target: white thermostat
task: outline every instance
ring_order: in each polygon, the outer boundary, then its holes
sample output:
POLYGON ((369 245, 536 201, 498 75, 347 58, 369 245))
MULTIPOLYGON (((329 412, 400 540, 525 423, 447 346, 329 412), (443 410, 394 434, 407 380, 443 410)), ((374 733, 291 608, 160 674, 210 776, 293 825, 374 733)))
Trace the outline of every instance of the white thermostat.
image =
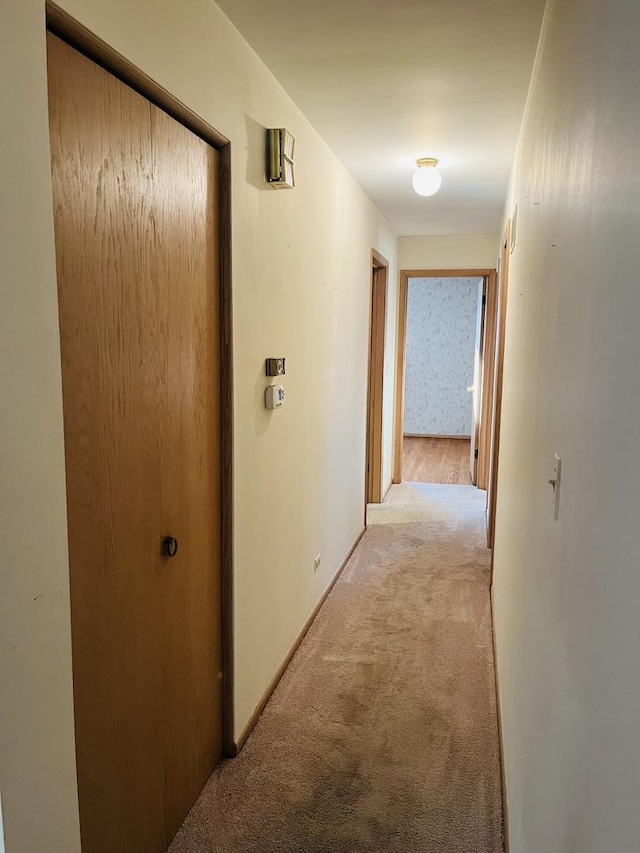
POLYGON ((273 385, 267 387, 265 390, 265 405, 266 409, 271 410, 277 409, 283 405, 285 394, 284 385, 273 385))

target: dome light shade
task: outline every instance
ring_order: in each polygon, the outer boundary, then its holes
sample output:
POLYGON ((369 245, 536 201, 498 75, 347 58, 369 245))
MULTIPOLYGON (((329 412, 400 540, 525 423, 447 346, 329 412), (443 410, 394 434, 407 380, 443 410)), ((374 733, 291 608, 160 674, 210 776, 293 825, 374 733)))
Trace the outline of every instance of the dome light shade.
POLYGON ((416 193, 423 196, 433 196, 439 189, 442 182, 442 177, 437 167, 438 163, 438 159, 434 158, 421 158, 416 161, 417 169, 413 177, 413 187, 416 193))

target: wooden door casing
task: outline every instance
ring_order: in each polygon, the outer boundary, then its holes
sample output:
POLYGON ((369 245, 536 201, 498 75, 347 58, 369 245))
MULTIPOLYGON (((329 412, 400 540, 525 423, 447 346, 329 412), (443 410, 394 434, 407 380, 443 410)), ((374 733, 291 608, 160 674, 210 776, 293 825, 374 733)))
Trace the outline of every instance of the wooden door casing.
POLYGON ((384 363, 386 319, 388 263, 374 251, 372 268, 371 287, 370 341, 369 364, 367 422, 366 449, 366 503, 380 503, 384 497, 382 479, 384 363))
POLYGON ((50 126, 63 379, 77 763, 83 850, 87 853, 163 851, 219 758, 221 737, 219 345, 216 173, 218 156, 212 148, 90 60, 49 33, 48 37, 50 126), (172 561, 160 555, 163 535, 176 535, 180 550, 172 561))
POLYGON ((487 499, 487 530, 488 546, 493 549, 495 532, 495 518, 497 502, 498 474, 502 404, 503 380, 507 305, 508 297, 509 251, 511 224, 510 219, 506 227, 506 231, 503 239, 497 278, 495 355, 492 410, 492 430, 490 454, 490 469, 487 499))
POLYGON ((479 296, 476 320, 476 337, 474 345, 474 367, 472 401, 472 419, 469 466, 470 479, 472 484, 478 486, 481 422, 482 424, 482 410, 483 354, 487 279, 486 275, 479 286, 479 296))
POLYGON ((393 482, 398 483, 402 482, 404 418, 405 373, 408 299, 409 281, 414 278, 458 278, 481 277, 485 280, 488 294, 487 305, 483 307, 482 368, 482 388, 479 417, 478 446, 477 486, 482 489, 486 488, 486 480, 485 471, 488 466, 487 456, 489 443, 488 434, 491 414, 487 407, 487 394, 489 390, 487 379, 488 371, 493 372, 492 363, 486 360, 491 357, 488 347, 488 331, 491 320, 491 303, 494 293, 495 272, 490 269, 454 269, 423 270, 401 270, 399 284, 396 373, 394 461, 393 482))
POLYGON ((481 412, 479 436, 479 460, 477 478, 477 487, 486 490, 489 484, 493 413, 493 395, 495 364, 496 312, 497 294, 497 273, 493 271, 485 278, 486 286, 486 301, 484 315, 484 324, 482 350, 482 381, 481 412))

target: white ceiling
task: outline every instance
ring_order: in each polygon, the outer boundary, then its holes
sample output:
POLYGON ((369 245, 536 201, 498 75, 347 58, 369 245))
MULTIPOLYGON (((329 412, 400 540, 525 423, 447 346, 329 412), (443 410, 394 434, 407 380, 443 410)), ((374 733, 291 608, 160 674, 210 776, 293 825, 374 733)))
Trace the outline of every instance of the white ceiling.
POLYGON ((400 235, 491 234, 498 228, 546 0, 249 0, 216 0, 221 8, 251 45, 400 235), (415 195, 410 184, 417 156, 439 156, 443 163, 443 187, 435 197, 425 198, 415 195))

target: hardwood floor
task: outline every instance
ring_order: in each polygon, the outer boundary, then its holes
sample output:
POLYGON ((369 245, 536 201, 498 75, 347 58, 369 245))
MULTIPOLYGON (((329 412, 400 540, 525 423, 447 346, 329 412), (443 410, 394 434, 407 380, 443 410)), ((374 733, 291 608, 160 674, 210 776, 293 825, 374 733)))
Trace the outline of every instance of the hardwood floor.
POLYGON ((470 439, 427 438, 421 437, 403 437, 403 481, 449 484, 469 485, 471 481, 469 466, 470 446, 470 439))

